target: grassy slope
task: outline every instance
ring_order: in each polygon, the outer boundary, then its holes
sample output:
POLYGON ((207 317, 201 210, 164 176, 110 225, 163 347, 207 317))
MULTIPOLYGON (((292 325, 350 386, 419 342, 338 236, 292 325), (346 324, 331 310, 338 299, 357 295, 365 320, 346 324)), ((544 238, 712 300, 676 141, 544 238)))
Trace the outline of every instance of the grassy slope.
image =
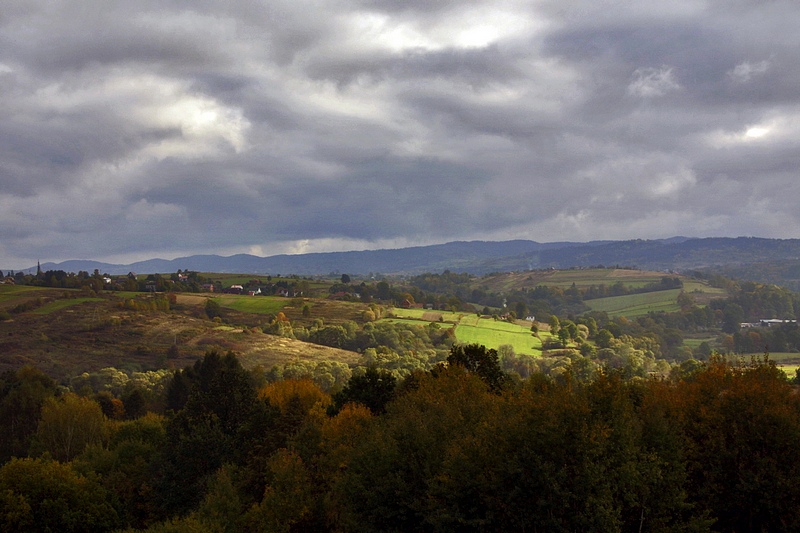
POLYGON ((481 318, 473 324, 462 322, 456 327, 456 338, 463 343, 477 343, 495 349, 504 344, 510 344, 518 354, 540 355, 542 346, 540 340, 532 335, 529 327, 491 319, 481 318))
POLYGON ((497 349, 500 345, 507 344, 512 345, 516 353, 535 355, 541 355, 541 341, 537 338, 532 336, 529 323, 522 321, 514 324, 503 321, 497 321, 490 318, 480 318, 474 314, 433 311, 418 309, 407 309, 395 308, 392 313, 397 317, 389 320, 412 324, 416 323, 422 325, 431 321, 432 315, 438 315, 442 318, 441 322, 456 325, 455 334, 458 341, 462 343, 476 343, 497 349))
MULTIPOLYGON (((574 283, 579 289, 602 285, 610 286, 619 282, 632 290, 653 283, 657 283, 665 276, 675 276, 667 273, 624 269, 581 269, 579 270, 550 270, 493 274, 476 280, 474 288, 499 292, 508 292, 525 288, 531 289, 539 285, 567 288, 574 283)), ((646 314, 651 311, 679 311, 677 301, 678 289, 641 294, 628 295, 591 300, 585 302, 592 310, 605 311, 610 315, 634 317, 646 314)), ((706 305, 711 299, 727 297, 725 290, 711 287, 702 281, 682 277, 684 284, 684 291, 692 297, 698 305, 706 305)))
POLYGON ((531 288, 541 285, 568 288, 574 283, 579 288, 603 284, 609 286, 621 281, 625 286, 636 288, 652 283, 659 282, 666 274, 658 272, 620 269, 584 269, 580 270, 550 270, 493 274, 477 279, 474 288, 482 288, 497 292, 504 292, 526 288, 531 288))
POLYGON ((5 285, 0 285, 0 308, 11 308, 24 303, 41 298, 48 299, 60 298, 64 293, 70 291, 63 289, 54 289, 25 286, 5 285))
POLYGON ((104 301, 100 298, 90 298, 87 297, 83 298, 75 298, 58 300, 50 302, 32 311, 34 314, 43 315, 47 315, 63 309, 87 302, 95 302, 104 301))
POLYGON ((677 311, 681 308, 677 305, 677 299, 680 289, 669 290, 596 299, 585 301, 586 305, 594 311, 605 311, 611 316, 621 316, 634 317, 647 314, 652 311, 656 312, 660 311, 671 312, 677 311))
MULTIPOLYGON (((35 365, 58 380, 87 371, 95 371, 108 366, 131 369, 181 368, 192 363, 209 349, 232 350, 240 354, 244 365, 249 367, 260 366, 267 368, 293 360, 321 359, 355 363, 360 355, 353 352, 320 346, 261 333, 257 327, 264 320, 264 316, 225 311, 234 327, 224 327, 205 318, 202 312, 203 297, 198 297, 197 302, 190 305, 180 305, 174 311, 139 313, 118 305, 123 299, 107 293, 101 298, 87 298, 74 291, 75 298, 54 300, 30 312, 15 314, 11 320, 0 322, 0 371, 18 368, 26 364, 35 365), (176 342, 180 355, 175 359, 166 359, 167 350, 176 342)), ((21 287, 10 290, 4 287, 2 294, 6 306, 11 307, 30 298, 32 292, 37 299, 47 291, 21 287)), ((66 291, 60 289, 51 293, 61 298, 66 291)), ((289 309, 286 314, 300 314, 300 309, 289 309)))
POLYGON ((260 314, 276 314, 289 304, 290 300, 281 297, 269 296, 252 296, 227 295, 213 298, 222 306, 242 312, 260 314))

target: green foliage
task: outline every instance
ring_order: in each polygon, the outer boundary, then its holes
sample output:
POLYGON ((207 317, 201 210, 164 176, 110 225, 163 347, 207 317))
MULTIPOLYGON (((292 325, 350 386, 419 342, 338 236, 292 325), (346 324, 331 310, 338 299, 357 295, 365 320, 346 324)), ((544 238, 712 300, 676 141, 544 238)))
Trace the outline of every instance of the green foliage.
POLYGON ((36 368, 26 366, 15 372, 6 371, 0 377, 0 431, 3 436, 0 440, 0 464, 6 462, 12 457, 24 457, 29 450, 31 438, 38 428, 42 405, 56 394, 56 383, 50 378, 36 368))
POLYGON ((114 496, 118 513, 125 523, 140 528, 151 524, 157 514, 158 507, 153 494, 153 475, 159 457, 167 443, 164 418, 151 413, 141 418, 120 423, 113 427, 108 447, 91 446, 73 462, 75 469, 86 474, 92 473, 99 474, 101 484, 114 496))
POLYGON ((309 518, 314 504, 310 475, 302 460, 296 453, 286 450, 280 450, 269 460, 270 482, 266 488, 261 502, 253 508, 247 516, 248 530, 262 532, 282 532, 289 533, 295 527, 309 518))
POLYGON ((165 511, 170 512, 195 507, 201 499, 206 478, 227 462, 247 453, 250 427, 262 413, 249 373, 243 368, 234 354, 221 355, 215 351, 210 351, 192 367, 188 367, 176 375, 168 394, 171 407, 180 409, 167 425, 168 444, 165 453, 159 491, 165 511), (180 408, 176 398, 186 396, 185 404, 180 408))
POLYGON ((229 466, 223 466, 215 475, 210 484, 209 489, 195 516, 209 530, 232 533, 245 530, 246 521, 244 515, 245 507, 235 484, 233 468, 229 466))
POLYGON ((450 447, 468 437, 474 428, 495 414, 485 383, 473 375, 451 368, 440 371, 437 378, 424 376, 412 390, 398 397, 389 407, 383 423, 370 425, 357 441, 347 468, 338 487, 337 497, 345 504, 344 520, 349 528, 365 531, 418 531, 431 529, 429 521, 437 516, 439 509, 436 499, 427 490, 436 478, 450 447))
POLYGON ((97 481, 76 473, 70 465, 44 459, 14 459, 0 468, 0 527, 3 531, 26 532, 55 531, 63 532, 94 531, 109 531, 119 525, 119 517, 108 501, 106 492, 97 481))
POLYGON ((472 344, 467 345, 454 345, 447 359, 448 365, 461 367, 469 372, 473 373, 483 380, 490 389, 496 392, 501 389, 506 378, 499 364, 497 350, 489 349, 482 345, 472 344))
POLYGON ((329 392, 334 389, 341 389, 352 375, 352 370, 347 364, 335 361, 301 361, 297 360, 280 366, 273 367, 266 375, 267 381, 272 382, 289 379, 311 378, 324 392, 329 392))
POLYGON ((206 301, 204 309, 206 314, 209 319, 222 316, 222 309, 219 303, 215 299, 209 298, 206 301))
POLYGON ((353 375, 342 390, 334 396, 334 412, 338 412, 345 404, 353 402, 366 406, 374 414, 385 413, 386 405, 394 398, 396 386, 396 379, 390 372, 369 366, 363 374, 353 375))

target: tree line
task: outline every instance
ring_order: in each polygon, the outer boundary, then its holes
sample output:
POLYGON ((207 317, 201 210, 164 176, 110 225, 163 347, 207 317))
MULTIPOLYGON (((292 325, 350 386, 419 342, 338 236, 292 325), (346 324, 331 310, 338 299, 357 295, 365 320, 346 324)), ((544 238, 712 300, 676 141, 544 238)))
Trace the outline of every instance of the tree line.
POLYGON ((629 378, 607 367, 588 380, 575 380, 570 371, 554 377, 536 373, 523 380, 512 379, 501 370, 498 352, 476 345, 454 345, 443 363, 400 379, 375 367, 353 376, 337 391, 326 392, 308 378, 267 381, 263 372, 244 370, 235 355, 210 352, 194 364, 174 373, 164 391, 164 413, 125 413, 129 403, 103 405, 93 396, 64 391, 42 373, 29 367, 0 375, 0 423, 4 435, 0 476, 0 527, 7 531, 285 531, 466 531, 503 530, 558 531, 796 531, 800 526, 800 467, 793 459, 800 450, 800 399, 795 386, 767 358, 742 363, 714 355, 707 363, 685 366, 666 379, 629 378))

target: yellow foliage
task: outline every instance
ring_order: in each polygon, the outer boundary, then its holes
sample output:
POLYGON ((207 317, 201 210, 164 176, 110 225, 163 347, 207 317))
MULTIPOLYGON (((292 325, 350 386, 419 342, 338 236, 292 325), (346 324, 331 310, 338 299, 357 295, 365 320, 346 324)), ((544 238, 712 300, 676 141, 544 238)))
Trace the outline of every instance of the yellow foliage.
POLYGON ((335 468, 344 468, 350 456, 350 451, 363 439, 363 435, 373 418, 371 411, 366 407, 360 404, 349 403, 344 406, 336 416, 325 420, 322 425, 322 438, 321 447, 329 464, 333 464, 335 468))
POLYGON ((60 399, 48 398, 42 408, 37 438, 44 451, 48 451, 56 459, 60 461, 69 461, 84 450, 89 445, 102 443, 108 430, 106 420, 98 403, 88 398, 78 396, 72 393, 67 393, 60 399))
POLYGON ((259 391, 259 397, 269 399, 270 403, 279 407, 282 412, 285 413, 290 401, 294 398, 299 399, 305 413, 308 413, 316 406, 324 409, 332 403, 331 396, 323 391, 309 378, 302 379, 293 379, 275 382, 267 385, 259 391))

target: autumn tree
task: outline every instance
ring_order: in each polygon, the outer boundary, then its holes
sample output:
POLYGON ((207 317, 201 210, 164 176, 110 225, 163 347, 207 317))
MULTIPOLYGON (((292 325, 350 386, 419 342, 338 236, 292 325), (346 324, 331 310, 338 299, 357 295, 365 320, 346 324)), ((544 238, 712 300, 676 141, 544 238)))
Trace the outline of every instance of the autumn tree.
POLYGON ((713 356, 706 368, 677 385, 675 394, 685 431, 689 439, 686 449, 690 475, 689 495, 700 506, 706 507, 718 521, 715 527, 725 531, 794 531, 800 527, 800 464, 784 459, 800 455, 800 398, 781 370, 768 360, 744 364, 732 363, 719 356, 713 356))
POLYGON ((87 446, 101 443, 106 435, 106 419, 98 403, 89 398, 78 396, 72 393, 67 393, 61 399, 51 398, 47 399, 42 408, 41 417, 32 449, 49 452, 52 457, 60 461, 69 461, 82 452, 87 446))

